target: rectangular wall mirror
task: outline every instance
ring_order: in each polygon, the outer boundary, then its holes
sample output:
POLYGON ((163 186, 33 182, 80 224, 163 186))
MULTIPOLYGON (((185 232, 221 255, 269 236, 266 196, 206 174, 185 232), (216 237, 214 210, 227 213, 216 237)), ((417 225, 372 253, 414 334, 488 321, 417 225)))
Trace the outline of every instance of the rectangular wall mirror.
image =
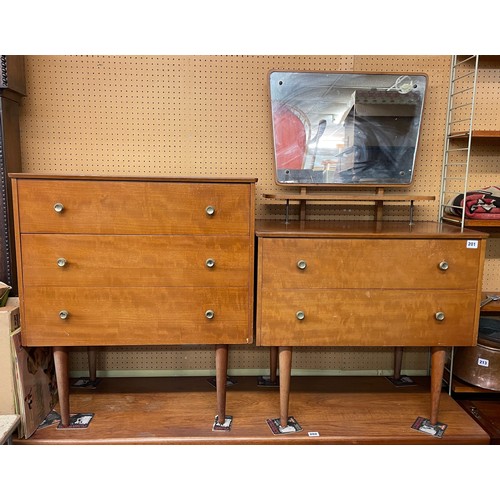
POLYGON ((412 181, 427 82, 427 75, 421 74, 403 73, 399 74, 367 73, 285 72, 273 70, 270 74, 270 88, 275 164, 275 179, 278 184, 303 186, 320 185, 389 186, 411 185, 412 181))

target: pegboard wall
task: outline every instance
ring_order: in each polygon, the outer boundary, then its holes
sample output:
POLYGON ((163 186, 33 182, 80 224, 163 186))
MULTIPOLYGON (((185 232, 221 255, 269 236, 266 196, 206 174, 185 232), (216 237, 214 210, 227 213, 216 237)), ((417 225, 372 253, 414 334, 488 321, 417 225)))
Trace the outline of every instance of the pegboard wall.
MULTIPOLYGON (((282 218, 284 211, 282 205, 263 200, 263 193, 278 193, 281 188, 275 184, 268 84, 268 72, 273 70, 423 72, 429 76, 414 183, 404 192, 435 195, 436 202, 421 202, 415 206, 415 219, 437 221, 450 65, 450 56, 265 56, 115 56, 94 55, 90 56, 25 56, 27 93, 21 105, 21 140, 23 171, 35 173, 154 176, 241 176, 258 178, 256 189, 256 218, 282 218)), ((98 365, 99 372, 109 374, 135 371, 153 374, 177 374, 214 372, 214 348, 173 347, 141 348, 100 349, 98 365)), ((293 370, 357 373, 392 371, 392 349, 295 349, 293 370)), ((230 348, 229 372, 267 373, 269 359, 268 350, 251 346, 230 348)), ((308 213, 314 218, 372 218, 373 207, 315 205, 308 213)), ((427 350, 405 350, 402 369, 416 372, 428 369, 427 350)), ((489 247, 485 289, 500 289, 500 282, 492 278, 500 267, 498 244, 489 247)), ((71 356, 72 372, 86 371, 86 353, 77 349, 71 356)), ((384 212, 387 219, 407 217, 408 208, 388 205, 384 212)))

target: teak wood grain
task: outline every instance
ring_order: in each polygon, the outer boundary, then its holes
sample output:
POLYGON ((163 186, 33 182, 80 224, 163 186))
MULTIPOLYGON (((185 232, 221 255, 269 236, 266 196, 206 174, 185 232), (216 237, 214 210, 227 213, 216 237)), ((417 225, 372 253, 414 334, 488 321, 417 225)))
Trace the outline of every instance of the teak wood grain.
POLYGON ((19 174, 12 176, 15 223, 23 346, 53 346, 63 426, 69 423, 68 347, 84 345, 93 349, 98 346, 208 344, 214 345, 217 377, 217 416, 224 423, 228 344, 250 344, 253 339, 254 237, 255 179, 208 179, 47 176, 19 174))
POLYGON ((435 445, 468 444, 489 445, 489 435, 446 393, 441 394, 439 420, 449 425, 441 440, 410 428, 416 418, 428 413, 429 401, 428 377, 414 377, 417 386, 396 388, 384 377, 310 377, 294 376, 291 381, 290 412, 298 421, 304 431, 292 434, 274 435, 266 423, 266 419, 280 417, 275 401, 278 397, 277 389, 257 387, 257 377, 235 377, 237 383, 226 390, 227 404, 234 419, 231 432, 212 431, 215 389, 202 377, 103 378, 95 390, 71 388, 70 404, 74 411, 95 413, 89 428, 62 431, 53 426, 38 430, 28 439, 17 439, 13 442, 18 445, 91 444, 146 444, 269 445, 370 444, 435 445), (308 434, 312 431, 318 433, 313 437, 308 434))
POLYGON ((258 220, 255 227, 256 235, 263 238, 279 238, 292 237, 296 239, 303 238, 315 238, 354 239, 358 238, 365 239, 406 239, 410 240, 425 239, 460 239, 464 240, 473 239, 484 240, 488 238, 488 234, 479 231, 471 230, 461 231, 458 227, 447 224, 440 224, 428 221, 420 221, 414 224, 398 221, 370 220, 307 220, 286 222, 279 220, 258 220))
POLYGON ((258 221, 256 229, 258 241, 257 311, 256 316, 257 345, 279 346, 280 374, 280 425, 285 428, 287 424, 293 346, 394 346, 398 350, 405 346, 430 346, 432 355, 432 373, 430 411, 427 415, 433 424, 437 422, 440 399, 439 390, 444 369, 445 346, 474 345, 477 338, 482 276, 487 235, 473 231, 461 231, 430 222, 409 224, 380 221, 301 221, 284 224, 278 221, 258 221))
POLYGON ((321 346, 420 346, 441 345, 446 346, 474 344, 477 334, 474 330, 475 318, 474 312, 477 299, 475 291, 443 291, 395 290, 367 289, 329 290, 305 289, 266 290, 261 291, 257 339, 258 345, 321 346), (446 318, 442 321, 437 321, 435 315, 442 311, 446 318), (299 310, 305 317, 300 321, 296 315, 299 310), (463 310, 472 311, 472 315, 464 314, 463 310))
POLYGON ((24 286, 73 286, 77 287, 128 286, 212 286, 247 287, 248 277, 251 256, 248 250, 248 237, 239 236, 139 235, 102 236, 98 238, 92 235, 22 234, 24 286), (66 260, 61 268, 57 262, 61 257, 66 260), (213 261, 209 267, 208 260, 213 261))
POLYGON ((248 215, 250 203, 250 193, 245 184, 190 183, 137 181, 124 182, 119 180, 99 181, 19 179, 18 206, 23 215, 20 221, 21 233, 118 234, 249 234, 251 227, 248 215), (60 212, 55 212, 54 207, 58 202, 65 208, 60 212), (205 213, 208 205, 216 210, 212 216, 205 213))
POLYGON ((24 299, 27 305, 25 310, 22 337, 25 345, 52 346, 81 346, 197 344, 250 344, 253 338, 249 331, 248 290, 243 288, 187 287, 131 287, 90 288, 76 287, 24 287, 24 299), (61 309, 69 312, 68 318, 62 321, 59 315, 61 309), (210 309, 215 315, 209 320, 205 314, 210 309))
POLYGON ((336 288, 349 289, 353 288, 406 289, 475 289, 478 281, 478 267, 481 253, 468 248, 465 240, 448 241, 427 239, 412 240, 404 239, 381 239, 317 239, 263 238, 261 242, 262 250, 262 287, 267 288, 336 288), (443 270, 438 267, 442 263, 446 263, 447 268, 443 270), (301 260, 305 266, 302 270, 298 265, 301 260))

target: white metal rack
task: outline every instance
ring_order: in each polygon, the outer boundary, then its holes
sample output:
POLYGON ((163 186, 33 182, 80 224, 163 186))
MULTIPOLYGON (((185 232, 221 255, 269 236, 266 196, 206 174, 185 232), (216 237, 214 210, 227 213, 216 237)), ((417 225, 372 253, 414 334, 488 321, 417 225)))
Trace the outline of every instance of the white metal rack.
MULTIPOLYGON (((465 198, 468 187, 468 181, 473 130, 473 122, 479 62, 479 56, 461 56, 453 55, 451 62, 451 66, 445 141, 442 172, 439 217, 439 221, 457 223, 457 217, 451 217, 446 209, 462 207, 452 204, 452 200, 461 193, 465 198)), ((462 231, 465 225, 465 210, 463 210, 459 221, 462 231)))

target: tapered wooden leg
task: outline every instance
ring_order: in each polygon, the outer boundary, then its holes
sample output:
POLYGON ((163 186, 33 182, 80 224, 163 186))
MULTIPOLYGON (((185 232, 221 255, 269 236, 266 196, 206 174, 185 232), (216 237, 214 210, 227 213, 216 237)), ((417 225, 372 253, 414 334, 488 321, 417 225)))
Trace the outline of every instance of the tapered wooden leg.
POLYGON ((279 360, 280 382, 280 427, 286 427, 288 422, 289 403, 292 357, 292 347, 279 347, 279 360))
POLYGON ((270 347, 270 382, 274 384, 277 380, 278 358, 278 347, 270 347))
POLYGON ((226 416, 226 387, 227 377, 228 355, 228 345, 216 345, 216 381, 217 403, 217 420, 219 424, 224 424, 226 416))
POLYGON ((401 347, 397 347, 395 348, 394 357, 394 376, 393 374, 394 379, 398 380, 400 378, 401 374, 402 360, 403 352, 403 348, 401 347))
POLYGON ((96 375, 97 354, 97 350, 96 348, 88 347, 87 352, 88 359, 89 375, 89 379, 90 381, 95 383, 97 378, 96 375))
POLYGON ((56 377, 57 381, 58 393, 60 410, 61 420, 61 425, 65 427, 69 426, 69 417, 70 413, 69 406, 69 387, 68 364, 68 347, 53 347, 53 353, 56 377))
POLYGON ((439 404, 440 400, 446 355, 446 348, 442 347, 431 347, 431 410, 430 421, 433 426, 438 422, 439 404))

